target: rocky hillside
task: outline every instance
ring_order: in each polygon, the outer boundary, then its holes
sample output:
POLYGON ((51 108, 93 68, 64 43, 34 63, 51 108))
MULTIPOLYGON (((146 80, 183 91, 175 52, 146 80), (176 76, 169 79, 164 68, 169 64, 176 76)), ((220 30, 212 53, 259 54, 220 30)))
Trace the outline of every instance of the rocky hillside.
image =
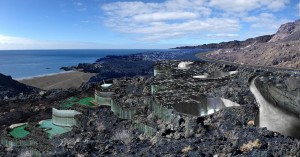
POLYGON ((272 38, 270 41, 271 42, 283 41, 298 40, 300 39, 299 33, 300 29, 300 20, 296 20, 295 22, 291 22, 281 25, 277 32, 272 38))
POLYGON ((195 46, 189 46, 177 47, 174 49, 195 49, 199 48, 204 49, 220 49, 235 48, 244 47, 248 45, 250 45, 256 43, 265 43, 272 39, 274 35, 266 35, 257 37, 253 38, 250 38, 244 41, 237 41, 237 40, 226 42, 216 43, 206 44, 195 46))
POLYGON ((6 97, 12 97, 20 95, 20 93, 27 94, 31 93, 35 91, 37 91, 37 89, 26 85, 12 79, 11 76, 7 76, 0 73, 0 100, 4 99, 6 97))
POLYGON ((226 49, 221 49, 209 54, 208 57, 217 59, 246 64, 259 65, 270 66, 285 67, 300 68, 300 19, 294 22, 290 22, 282 25, 277 32, 268 42, 262 43, 255 43, 242 47, 238 47, 226 49))

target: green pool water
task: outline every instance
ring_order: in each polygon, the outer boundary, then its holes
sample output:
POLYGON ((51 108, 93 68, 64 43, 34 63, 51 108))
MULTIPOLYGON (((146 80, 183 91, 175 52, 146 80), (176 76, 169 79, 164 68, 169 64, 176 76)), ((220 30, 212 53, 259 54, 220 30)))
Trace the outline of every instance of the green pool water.
POLYGON ((63 108, 67 108, 71 107, 76 104, 80 104, 81 105, 90 107, 95 106, 92 102, 94 102, 95 101, 93 97, 88 97, 80 99, 75 97, 71 97, 67 99, 61 103, 61 107, 63 108))
POLYGON ((15 138, 23 138, 30 134, 30 132, 24 129, 27 127, 27 124, 20 126, 13 129, 8 133, 15 138))
POLYGON ((87 106, 95 106, 93 105, 95 104, 91 103, 95 101, 93 97, 87 97, 79 100, 79 104, 87 106))
POLYGON ((52 120, 45 120, 41 123, 43 124, 40 124, 39 128, 46 129, 50 129, 46 131, 48 133, 48 137, 51 138, 55 135, 62 134, 68 132, 72 130, 72 127, 65 127, 54 125, 52 122, 52 120))

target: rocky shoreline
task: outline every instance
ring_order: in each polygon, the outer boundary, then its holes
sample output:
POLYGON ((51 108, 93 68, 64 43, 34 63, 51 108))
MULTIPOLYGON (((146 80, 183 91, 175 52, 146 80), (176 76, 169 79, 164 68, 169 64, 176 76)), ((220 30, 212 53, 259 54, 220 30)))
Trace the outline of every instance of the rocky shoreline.
POLYGON ((107 56, 103 58, 98 59, 95 63, 81 63, 76 66, 66 67, 60 68, 67 71, 72 70, 80 70, 84 72, 97 73, 97 75, 91 78, 89 82, 99 82, 103 80, 115 78, 126 77, 130 77, 139 75, 140 76, 153 76, 153 68, 156 61, 163 60, 177 60, 181 59, 198 60, 198 58, 194 55, 200 52, 206 51, 202 49, 198 49, 192 50, 188 49, 186 50, 170 50, 165 52, 155 51, 148 52, 128 55, 119 56, 113 55, 107 56))

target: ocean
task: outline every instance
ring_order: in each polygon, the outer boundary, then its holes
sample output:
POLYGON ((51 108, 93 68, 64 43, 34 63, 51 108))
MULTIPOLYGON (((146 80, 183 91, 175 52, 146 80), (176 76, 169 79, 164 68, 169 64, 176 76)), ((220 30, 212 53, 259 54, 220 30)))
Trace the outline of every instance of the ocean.
POLYGON ((36 77, 40 76, 51 75, 66 72, 59 69, 64 66, 69 66, 78 65, 78 63, 91 63, 95 62, 99 58, 104 57, 108 55, 122 55, 139 53, 153 51, 170 51, 168 50, 159 50, 127 49, 122 50, 120 49, 112 50, 106 50, 103 49, 99 50, 0 50, 0 73, 12 76, 12 78, 18 80, 28 78, 36 77))

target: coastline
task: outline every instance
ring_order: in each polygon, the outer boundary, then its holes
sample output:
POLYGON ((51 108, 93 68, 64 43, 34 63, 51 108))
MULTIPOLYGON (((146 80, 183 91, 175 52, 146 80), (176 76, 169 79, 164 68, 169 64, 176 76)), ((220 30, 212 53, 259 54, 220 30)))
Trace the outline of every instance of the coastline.
POLYGON ((56 74, 52 74, 41 76, 23 79, 18 80, 18 81, 27 85, 39 88, 46 90, 55 89, 61 89, 76 88, 80 87, 80 85, 84 82, 88 82, 91 77, 97 75, 94 73, 86 73, 78 71, 72 71, 70 72, 65 72, 56 74))
POLYGON ((129 73, 135 73, 135 75, 146 75, 152 72, 152 70, 148 72, 149 68, 154 65, 154 62, 160 59, 173 59, 177 57, 181 57, 186 56, 186 59, 196 59, 195 54, 197 52, 186 52, 182 53, 178 51, 164 50, 169 52, 164 55, 160 56, 157 51, 150 51, 138 53, 133 52, 141 50, 136 50, 131 52, 125 51, 129 54, 122 54, 120 50, 116 51, 120 53, 113 53, 115 56, 105 57, 101 56, 97 59, 102 60, 106 62, 105 66, 93 63, 80 62, 69 67, 77 66, 75 71, 61 71, 57 73, 51 73, 39 75, 32 75, 28 77, 12 77, 17 81, 33 87, 35 87, 46 90, 55 89, 59 89, 78 88, 82 83, 90 80, 90 78, 96 75, 98 76, 92 81, 96 82, 104 79, 116 77, 125 76, 129 73), (106 75, 103 75, 103 77, 97 75, 97 74, 104 71, 100 69, 104 69, 108 67, 112 67, 111 71, 105 71, 106 75), (124 61, 125 58, 126 62, 122 62, 122 71, 120 71, 119 66, 119 60, 124 61), (143 60, 144 55, 148 56, 147 61, 143 60), (146 67, 138 67, 141 63, 146 67), (134 64, 137 68, 132 68, 132 64, 134 64), (116 62, 115 59, 120 59, 116 62), (81 71, 87 72, 85 73, 81 71), (138 60, 135 59, 138 58, 138 60))
POLYGON ((36 78, 47 77, 55 75, 64 74, 72 72, 76 72, 74 71, 60 71, 62 72, 52 73, 44 74, 32 76, 24 77, 16 78, 12 78, 15 80, 20 82, 23 81, 34 79, 36 78))

